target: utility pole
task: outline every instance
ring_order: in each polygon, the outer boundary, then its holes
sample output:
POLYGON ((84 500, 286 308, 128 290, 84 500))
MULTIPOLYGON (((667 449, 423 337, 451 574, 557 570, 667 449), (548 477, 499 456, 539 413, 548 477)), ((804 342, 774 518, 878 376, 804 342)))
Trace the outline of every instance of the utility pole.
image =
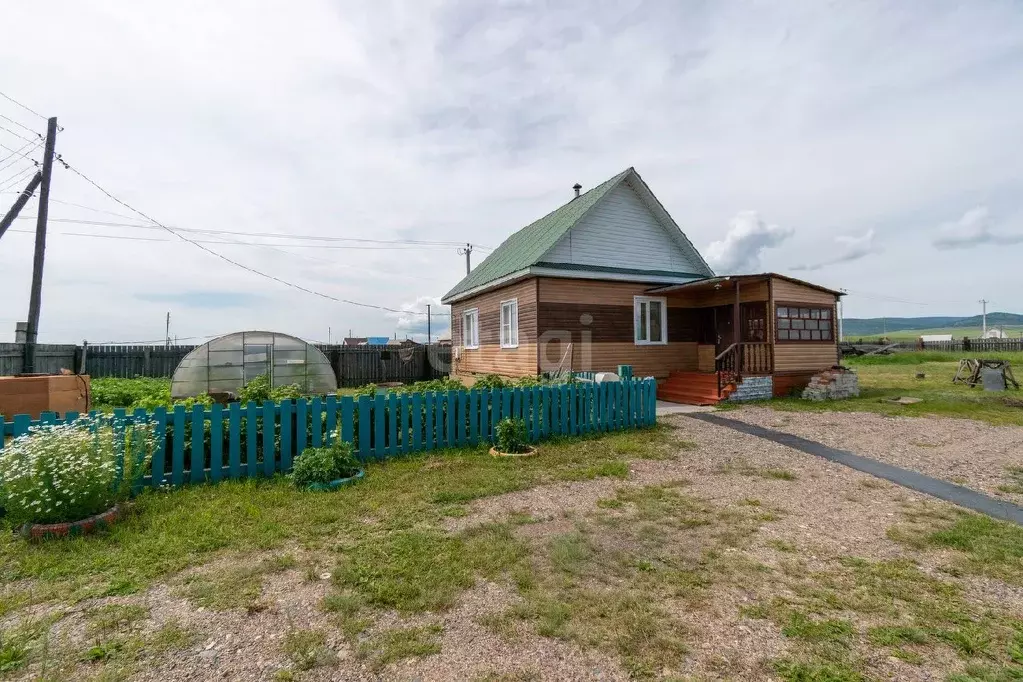
POLYGON ((431 325, 432 318, 431 311, 431 305, 427 303, 427 316, 428 318, 427 323, 428 331, 428 335, 427 346, 431 343, 432 334, 431 325))
POLYGON ((169 348, 170 344, 170 336, 169 331, 171 315, 170 311, 166 312, 165 335, 165 348, 169 348))
POLYGON ((457 249, 460 255, 465 255, 466 259, 466 274, 469 275, 471 270, 470 256, 473 250, 473 247, 471 243, 466 243, 466 247, 457 249))
POLYGON ((35 346, 37 339, 41 305, 42 283, 50 186, 57 128, 57 117, 50 117, 48 122, 41 176, 33 268, 26 342, 24 349, 23 372, 28 373, 35 372, 35 346))
POLYGON ((0 238, 5 232, 17 217, 21 210, 31 197, 35 190, 41 182, 41 175, 38 171, 33 177, 8 211, 0 221, 0 238))
MULTIPOLYGON (((844 303, 842 297, 838 297, 838 338, 839 342, 844 341, 844 303)), ((844 294, 848 294, 847 290, 843 289, 839 290, 844 294)))
POLYGON ((986 321, 986 306, 989 301, 985 299, 982 299, 978 302, 982 304, 982 338, 986 337, 987 328, 986 321))

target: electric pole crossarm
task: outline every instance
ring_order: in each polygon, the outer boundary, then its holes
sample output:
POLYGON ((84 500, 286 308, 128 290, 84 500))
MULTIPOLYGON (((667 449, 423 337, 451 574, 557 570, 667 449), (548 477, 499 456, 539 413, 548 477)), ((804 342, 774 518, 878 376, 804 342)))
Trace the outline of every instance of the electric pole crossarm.
POLYGON ((40 172, 37 172, 0 222, 0 239, 3 235, 17 217, 22 209, 31 197, 41 182, 42 176, 40 172))

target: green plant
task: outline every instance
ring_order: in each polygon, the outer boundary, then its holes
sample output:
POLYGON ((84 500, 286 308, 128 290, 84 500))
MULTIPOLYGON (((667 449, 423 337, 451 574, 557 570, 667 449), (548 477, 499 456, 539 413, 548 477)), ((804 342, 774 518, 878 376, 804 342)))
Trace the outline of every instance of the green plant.
POLYGON ((528 451, 526 423, 521 419, 505 418, 498 423, 496 430, 496 442, 497 448, 500 452, 509 453, 522 453, 528 451))
POLYGON ((474 387, 481 389, 485 388, 492 389, 500 389, 508 387, 509 383, 501 376, 494 374, 488 374, 476 380, 474 387))
POLYGON ((303 393, 300 386, 296 384, 272 386, 271 377, 267 372, 253 378, 239 390, 239 399, 243 404, 250 401, 260 403, 267 401, 279 402, 288 399, 296 399, 302 397, 303 393))
POLYGON ((361 466, 354 454, 352 444, 336 438, 332 444, 326 447, 306 449, 294 462, 292 474, 292 478, 296 486, 304 487, 313 484, 327 484, 336 480, 353 476, 360 470, 361 466))
POLYGON ((130 494, 132 483, 140 478, 151 459, 156 444, 149 424, 114 425, 105 417, 92 418, 84 417, 68 424, 38 426, 26 435, 16 439, 0 452, 0 501, 6 509, 8 518, 15 523, 54 523, 76 521, 103 512, 130 494))

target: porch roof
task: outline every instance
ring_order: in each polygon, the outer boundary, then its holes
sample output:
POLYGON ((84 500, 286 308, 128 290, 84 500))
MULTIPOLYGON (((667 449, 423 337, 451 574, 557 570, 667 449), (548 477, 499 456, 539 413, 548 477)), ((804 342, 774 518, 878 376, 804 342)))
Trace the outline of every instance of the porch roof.
POLYGON ((783 280, 832 294, 838 297, 843 296, 844 292, 832 289, 796 278, 776 273, 762 273, 742 275, 720 276, 703 279, 685 283, 654 287, 648 290, 647 293, 669 293, 679 291, 694 292, 720 288, 725 283, 736 281, 743 283, 769 280, 773 278, 783 280))

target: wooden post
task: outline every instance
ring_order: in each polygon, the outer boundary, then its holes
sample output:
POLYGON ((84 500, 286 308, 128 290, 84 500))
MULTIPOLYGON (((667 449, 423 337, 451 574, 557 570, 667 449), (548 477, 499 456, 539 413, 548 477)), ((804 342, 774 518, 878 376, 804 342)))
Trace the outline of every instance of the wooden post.
POLYGON ((736 380, 737 384, 741 379, 742 371, 743 353, 742 334, 740 318, 740 280, 736 278, 735 285, 735 300, 733 314, 733 340, 737 345, 738 357, 736 363, 736 380))

